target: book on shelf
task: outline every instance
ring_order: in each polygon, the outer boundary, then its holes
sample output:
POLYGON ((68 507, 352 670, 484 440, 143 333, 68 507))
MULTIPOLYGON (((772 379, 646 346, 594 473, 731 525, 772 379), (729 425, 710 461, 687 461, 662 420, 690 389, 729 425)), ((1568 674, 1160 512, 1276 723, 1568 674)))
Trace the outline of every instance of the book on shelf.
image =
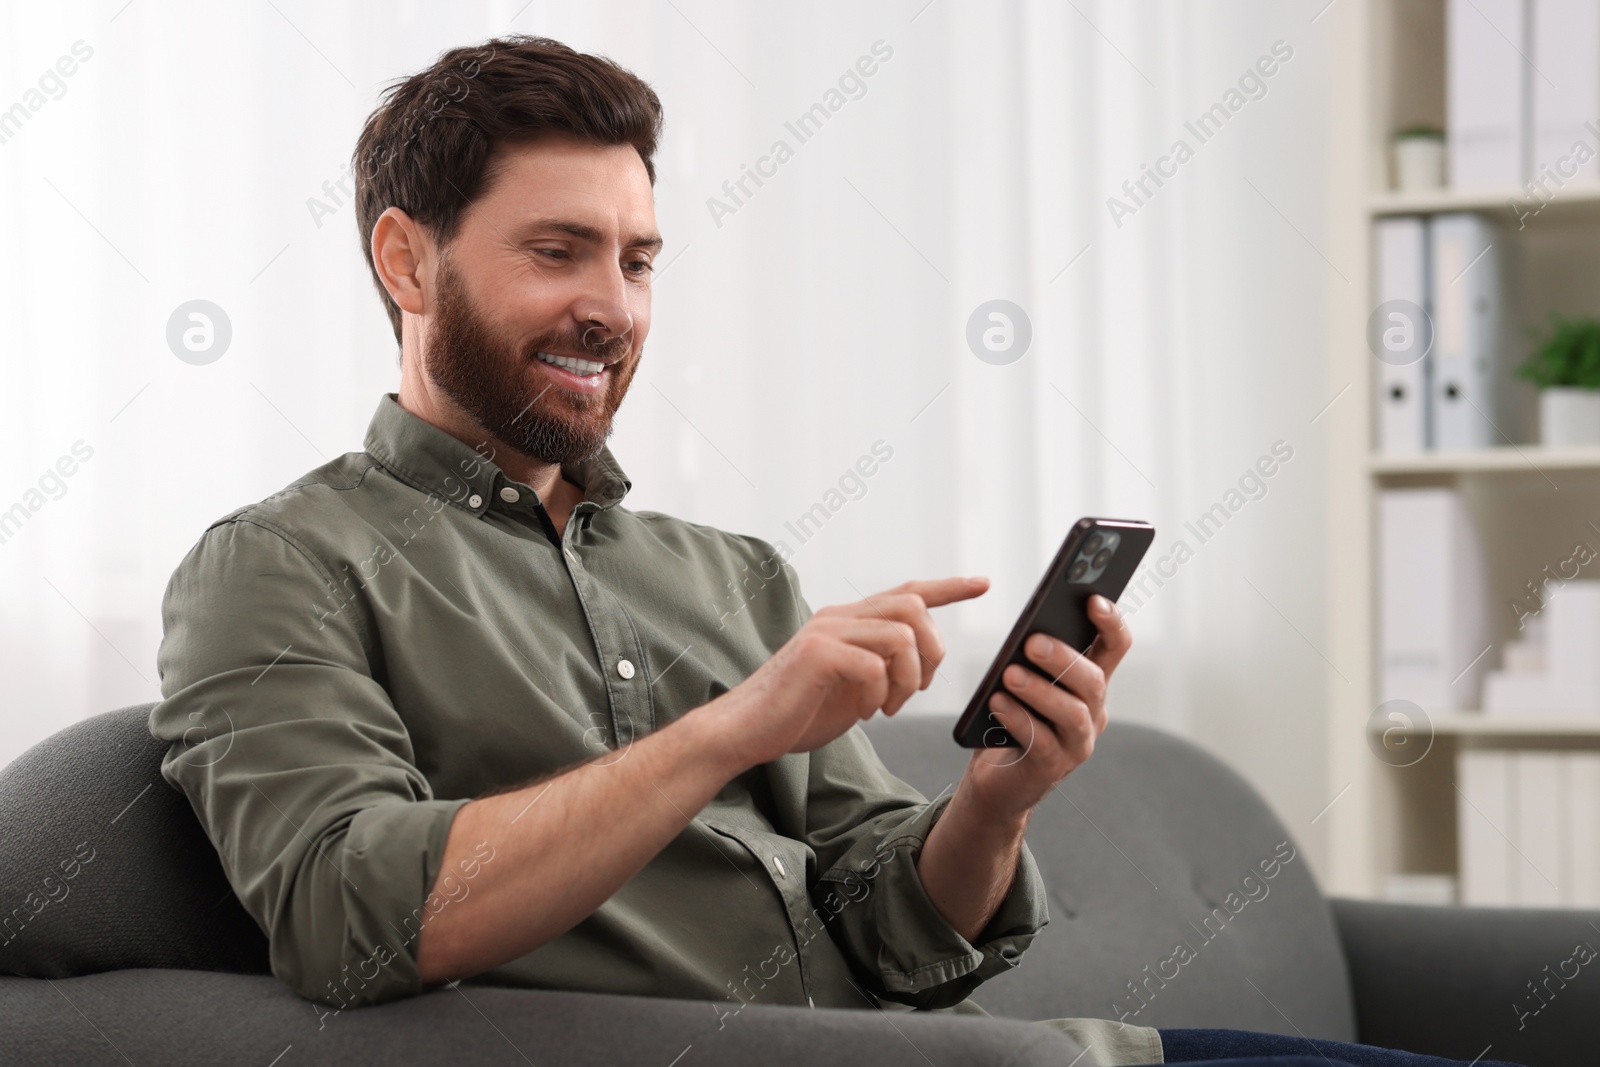
POLYGON ((1549 751, 1523 751, 1510 754, 1512 768, 1515 856, 1512 864, 1511 893, 1516 904, 1530 906, 1555 906, 1561 903, 1562 855, 1567 817, 1567 802, 1561 778, 1563 765, 1562 753, 1549 751))
POLYGON ((1570 186, 1600 185, 1600 0, 1447 0, 1445 32, 1445 87, 1447 180, 1452 187, 1466 191, 1519 189, 1527 203, 1542 205, 1570 186))
POLYGON ((1529 18, 1524 0, 1448 0, 1445 17, 1446 63, 1447 163, 1450 183, 1457 187, 1508 187, 1520 185, 1526 175, 1529 146, 1527 110, 1531 70, 1527 63, 1529 18))
POLYGON ((1512 818, 1512 767, 1510 753, 1468 749, 1457 755, 1457 825, 1461 903, 1470 905, 1505 906, 1514 903, 1511 859, 1513 855, 1511 835, 1517 829, 1512 818))
POLYGON ((1600 183, 1600 143, 1600 0, 1448 0, 1446 11, 1446 151, 1449 183, 1460 189, 1521 187, 1532 196, 1537 189, 1545 199, 1570 182, 1600 183))
POLYGON ((1600 0, 1529 0, 1530 67, 1529 88, 1530 154, 1525 178, 1553 193, 1569 183, 1600 184, 1600 145, 1595 128, 1600 118, 1600 0))
POLYGON ((1461 902, 1472 906, 1521 906, 1600 907, 1600 752, 1466 749, 1457 754, 1457 831, 1461 902))
POLYGON ((1444 487, 1384 488, 1378 500, 1379 701, 1408 700, 1427 710, 1458 710, 1479 707, 1480 679, 1490 657, 1484 653, 1491 643, 1484 553, 1477 531, 1457 490, 1444 487))

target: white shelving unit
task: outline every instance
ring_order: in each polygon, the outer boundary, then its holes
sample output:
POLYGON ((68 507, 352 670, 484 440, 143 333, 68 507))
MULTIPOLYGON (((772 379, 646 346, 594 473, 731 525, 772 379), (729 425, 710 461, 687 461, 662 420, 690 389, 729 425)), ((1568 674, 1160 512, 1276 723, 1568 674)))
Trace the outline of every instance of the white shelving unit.
MULTIPOLYGON (((1517 295, 1518 338, 1547 322, 1551 312, 1600 314, 1600 186, 1567 185, 1535 215, 1522 219, 1510 202, 1527 200, 1521 189, 1447 189, 1400 194, 1390 190, 1388 144, 1393 131, 1420 124, 1445 128, 1444 0, 1342 0, 1324 16, 1334 37, 1330 258, 1345 277, 1330 278, 1331 357, 1326 396, 1349 390, 1329 409, 1329 496, 1327 658, 1335 669, 1329 672, 1328 807, 1317 819, 1327 834, 1326 887, 1337 894, 1377 897, 1390 873, 1457 873, 1455 755, 1462 747, 1600 749, 1600 720, 1549 716, 1492 717, 1460 711, 1434 713, 1432 749, 1413 766, 1398 769, 1379 760, 1369 746, 1370 718, 1377 705, 1375 512, 1378 491, 1389 486, 1453 485, 1461 491, 1485 541, 1497 646, 1515 634, 1513 602, 1546 565, 1564 560, 1579 539, 1600 550, 1600 448, 1545 449, 1521 440, 1491 449, 1400 457, 1374 454, 1372 389, 1378 363, 1365 344, 1366 321, 1372 309, 1372 223, 1378 216, 1471 210, 1495 217, 1503 224, 1517 295)), ((1528 345, 1523 340, 1509 358, 1520 362, 1528 345)), ((1600 577, 1600 564, 1593 564, 1584 576, 1600 577)))
POLYGON ((1595 737, 1600 739, 1600 720, 1582 720, 1567 716, 1536 716, 1500 717, 1486 716, 1481 713, 1457 713, 1432 717, 1432 726, 1436 735, 1466 737, 1511 738, 1552 738, 1571 739, 1595 737))
POLYGON ((1497 190, 1463 190, 1447 188, 1434 191, 1416 192, 1378 191, 1371 193, 1368 210, 1374 216, 1452 211, 1481 211, 1505 214, 1514 221, 1518 216, 1512 213, 1510 205, 1515 202, 1527 208, 1538 207, 1539 220, 1548 223, 1547 214, 1564 221, 1600 215, 1600 186, 1581 186, 1568 184, 1544 204, 1528 200, 1526 191, 1516 188, 1497 190))
POLYGON ((1461 452, 1435 452, 1412 456, 1370 455, 1366 457, 1369 470, 1374 476, 1414 474, 1419 475, 1453 474, 1462 475, 1495 473, 1520 474, 1538 477, 1546 470, 1580 471, 1600 469, 1600 447, 1544 448, 1532 445, 1520 445, 1461 452))

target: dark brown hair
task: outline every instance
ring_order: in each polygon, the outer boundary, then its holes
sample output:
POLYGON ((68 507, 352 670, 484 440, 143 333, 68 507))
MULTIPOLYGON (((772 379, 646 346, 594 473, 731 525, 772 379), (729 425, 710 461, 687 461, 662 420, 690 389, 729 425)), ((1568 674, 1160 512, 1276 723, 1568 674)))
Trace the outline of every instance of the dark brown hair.
POLYGON ((655 178, 653 159, 663 123, 659 97, 644 81, 606 57, 580 53, 555 40, 519 34, 488 40, 479 46, 446 51, 432 66, 392 84, 362 130, 353 155, 357 225, 364 255, 399 342, 401 335, 401 313, 384 288, 373 261, 370 236, 380 215, 393 205, 428 227, 442 246, 456 235, 464 209, 492 185, 502 149, 550 133, 562 133, 602 146, 630 144, 638 151, 653 185, 655 178))

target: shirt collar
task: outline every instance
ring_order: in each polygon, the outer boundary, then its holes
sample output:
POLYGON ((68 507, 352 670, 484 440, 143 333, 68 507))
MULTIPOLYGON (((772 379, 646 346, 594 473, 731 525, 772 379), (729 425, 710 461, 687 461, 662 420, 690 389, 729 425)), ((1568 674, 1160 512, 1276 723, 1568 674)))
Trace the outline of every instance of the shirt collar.
MULTIPOLYGON (((485 444, 483 453, 403 408, 393 393, 383 395, 367 429, 364 445, 366 452, 397 478, 428 494, 434 495, 477 515, 493 506, 506 506, 500 490, 513 486, 525 506, 538 498, 531 488, 508 477, 491 459, 492 448, 485 444)), ((586 490, 584 502, 604 511, 621 501, 633 484, 604 444, 592 457, 562 466, 563 477, 586 490)))

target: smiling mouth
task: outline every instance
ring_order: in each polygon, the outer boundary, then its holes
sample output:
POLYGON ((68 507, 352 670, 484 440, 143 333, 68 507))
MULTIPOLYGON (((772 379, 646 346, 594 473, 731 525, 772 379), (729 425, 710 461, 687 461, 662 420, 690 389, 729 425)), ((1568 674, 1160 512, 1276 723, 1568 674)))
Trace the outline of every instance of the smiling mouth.
POLYGON ((536 359, 558 367, 580 377, 586 377, 601 373, 607 366, 607 362, 558 355, 542 352, 536 352, 536 359))

